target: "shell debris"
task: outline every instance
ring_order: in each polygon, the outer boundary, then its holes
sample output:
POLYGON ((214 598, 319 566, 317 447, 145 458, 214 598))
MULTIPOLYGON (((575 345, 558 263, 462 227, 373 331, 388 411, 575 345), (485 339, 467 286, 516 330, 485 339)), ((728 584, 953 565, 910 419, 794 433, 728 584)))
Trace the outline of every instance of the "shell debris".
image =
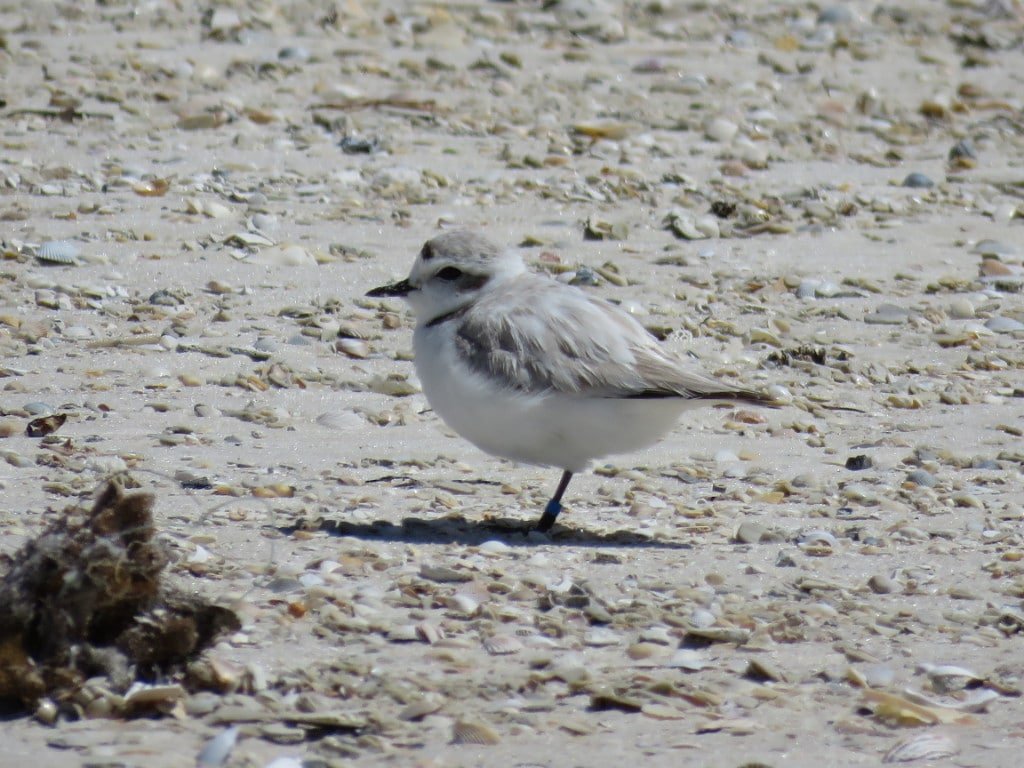
MULTIPOLYGON (((156 765, 195 758, 210 739, 238 729, 229 764, 463 765, 555 764, 551 743, 567 746, 570 763, 597 766, 631 754, 661 766, 697 750, 724 763, 855 764, 871 757, 916 765, 954 757, 965 764, 1015 765, 1024 627, 1023 449, 1024 225, 1020 3, 917 0, 881 3, 727 0, 714 4, 572 0, 539 3, 232 0, 198 3, 7 3, 0 15, 4 130, 0 190, 0 580, 19 572, 18 555, 112 475, 153 495, 152 534, 164 554, 161 584, 238 618, 202 651, 168 667, 166 656, 204 629, 154 600, 130 630, 115 631, 113 607, 80 602, 94 629, 76 640, 66 619, 35 623, 37 640, 78 647, 74 658, 21 658, 0 642, 0 657, 22 676, 0 706, 29 716, 4 721, 4 749, 48 763, 156 765), (402 301, 365 298, 367 288, 404 276, 425 239, 452 227, 479 227, 534 268, 625 309, 671 350, 728 382, 773 394, 779 408, 695 408, 665 440, 644 453, 609 457, 574 480, 553 536, 530 531, 556 476, 487 457, 445 429, 425 398, 411 361, 412 314, 402 301)), ((97 557, 60 584, 142 590, 118 580, 135 561, 97 557)))

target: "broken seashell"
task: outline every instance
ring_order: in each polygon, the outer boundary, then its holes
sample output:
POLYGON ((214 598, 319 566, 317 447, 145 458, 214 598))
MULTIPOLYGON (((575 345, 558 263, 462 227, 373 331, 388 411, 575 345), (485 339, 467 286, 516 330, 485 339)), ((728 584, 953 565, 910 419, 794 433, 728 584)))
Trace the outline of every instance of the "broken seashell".
POLYGON ((239 731, 239 726, 231 726, 220 733, 206 743, 197 756, 196 763, 197 768, 217 768, 225 763, 236 742, 239 731))
POLYGON ((453 725, 453 733, 452 744, 495 745, 501 742, 500 735, 486 723, 460 720, 453 725))
POLYGON ((900 741, 887 751, 882 760, 883 763, 908 762, 927 759, 932 760, 951 756, 958 753, 959 749, 953 739, 948 735, 940 731, 929 731, 914 734, 900 741))
POLYGON ((490 636, 483 641, 483 647, 490 655, 508 655, 516 653, 523 649, 523 643, 516 636, 502 634, 490 636))
POLYGON ((169 180, 164 178, 156 178, 140 181, 132 186, 132 190, 138 195, 144 197, 159 197, 165 195, 170 186, 169 180))
POLYGON ((925 673, 931 683, 933 690, 937 693, 946 693, 952 691, 962 690, 970 685, 983 682, 983 678, 969 669, 951 665, 935 665, 928 663, 922 663, 918 665, 919 671, 925 673))
POLYGON ((74 242, 66 240, 44 242, 40 245, 36 253, 36 259, 43 264, 58 265, 77 265, 80 249, 74 242))

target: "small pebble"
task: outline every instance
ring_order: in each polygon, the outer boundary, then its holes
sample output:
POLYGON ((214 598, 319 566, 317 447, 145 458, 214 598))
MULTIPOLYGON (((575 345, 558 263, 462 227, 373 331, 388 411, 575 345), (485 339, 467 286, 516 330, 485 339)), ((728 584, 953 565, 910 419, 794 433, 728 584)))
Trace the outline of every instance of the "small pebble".
POLYGON ((749 544, 755 544, 760 542, 767 531, 767 527, 762 524, 754 521, 744 521, 737 529, 734 537, 737 542, 749 544))
POLYGON ((870 324, 893 325, 903 324, 910 318, 910 311, 893 304, 886 303, 880 305, 871 313, 865 316, 864 322, 870 324))
POLYGON ((852 471, 861 471, 872 467, 873 463, 872 459, 866 455, 861 454, 848 457, 845 463, 845 468, 852 471))
POLYGON ((819 13, 817 20, 817 24, 840 25, 851 24, 855 19, 853 12, 847 5, 834 5, 823 9, 819 13))
POLYGON ((1016 256, 1019 250, 1012 245, 999 241, 991 239, 984 239, 976 243, 976 244, 971 250, 972 253, 984 256, 989 256, 999 258, 1016 256))
POLYGON ((923 469, 916 469, 907 474, 907 481, 916 485, 924 487, 935 487, 938 482, 934 475, 923 469))
POLYGON ((897 586, 890 576, 883 574, 876 574, 869 578, 868 583, 869 588, 876 594, 889 594, 895 591, 897 586))
POLYGON ((970 300, 962 297, 958 297, 950 302, 948 311, 950 316, 956 319, 974 319, 976 311, 974 306, 970 300))
POLYGON ((723 117, 712 117, 704 125, 705 136, 715 142, 723 143, 731 141, 738 131, 738 127, 736 123, 723 117))
POLYGON ((297 62, 304 62, 308 61, 311 55, 309 50, 301 46, 288 46, 281 48, 278 52, 278 59, 282 61, 297 62))
POLYGON ((948 156, 950 160, 956 160, 964 158, 977 159, 978 155, 972 142, 968 139, 962 139, 955 144, 949 151, 948 156))
POLYGON ((984 323, 986 328, 996 333, 1015 333, 1024 330, 1024 323, 1009 317, 998 316, 994 316, 984 323))
POLYGON ((934 181, 923 173, 914 172, 907 175, 902 182, 902 186, 910 188, 930 188, 934 186, 934 181))
POLYGON ((891 666, 883 664, 869 664, 860 669, 866 683, 873 688, 884 688, 892 685, 896 678, 895 669, 891 666))
POLYGON ((222 731, 205 744, 197 757, 196 762, 197 768, 217 768, 225 763, 234 747, 240 730, 238 726, 232 726, 222 731))

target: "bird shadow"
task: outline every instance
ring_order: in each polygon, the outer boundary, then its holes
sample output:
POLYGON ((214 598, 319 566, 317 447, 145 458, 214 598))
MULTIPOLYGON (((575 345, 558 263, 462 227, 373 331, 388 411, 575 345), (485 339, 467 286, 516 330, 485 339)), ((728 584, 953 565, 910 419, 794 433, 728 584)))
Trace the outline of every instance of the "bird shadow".
POLYGON ((534 531, 535 523, 513 518, 501 517, 475 520, 457 514, 431 519, 407 517, 398 523, 381 520, 366 522, 354 522, 324 518, 303 521, 289 526, 277 527, 278 531, 289 536, 299 531, 325 533, 335 536, 398 543, 423 544, 455 544, 474 546, 496 539, 511 547, 533 547, 541 545, 649 549, 691 549, 692 545, 688 542, 656 539, 628 530, 595 532, 558 524, 546 535, 534 531))

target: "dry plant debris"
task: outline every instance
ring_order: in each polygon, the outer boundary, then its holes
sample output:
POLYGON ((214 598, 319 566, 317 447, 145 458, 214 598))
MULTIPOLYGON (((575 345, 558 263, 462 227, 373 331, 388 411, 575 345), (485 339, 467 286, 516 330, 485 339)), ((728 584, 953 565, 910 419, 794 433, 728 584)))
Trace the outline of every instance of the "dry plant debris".
POLYGON ((64 511, 36 538, 6 560, 8 567, 0 585, 0 704, 15 710, 38 708, 48 699, 65 715, 132 714, 181 699, 185 692, 167 691, 163 696, 142 695, 143 686, 126 695, 135 683, 165 683, 180 677, 188 661, 196 657, 221 631, 239 628, 238 618, 229 609, 207 604, 163 584, 160 578, 169 561, 168 552, 157 536, 152 514, 154 496, 146 493, 127 493, 113 481, 105 486, 89 511, 75 506, 64 511), (111 695, 95 695, 100 685, 111 695))

